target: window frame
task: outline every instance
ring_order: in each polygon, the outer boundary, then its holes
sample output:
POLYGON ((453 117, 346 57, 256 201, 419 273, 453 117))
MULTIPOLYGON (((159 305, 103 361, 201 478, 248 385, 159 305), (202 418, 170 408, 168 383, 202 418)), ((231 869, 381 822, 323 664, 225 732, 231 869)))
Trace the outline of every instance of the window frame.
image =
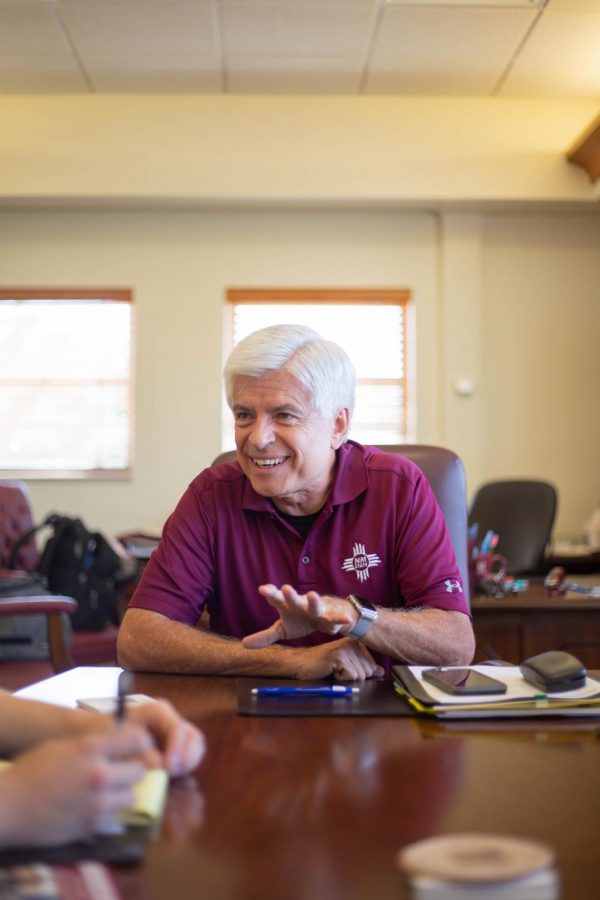
POLYGON ((411 338, 410 315, 412 294, 409 288, 270 288, 231 288, 226 290, 228 332, 227 341, 231 346, 234 328, 234 307, 243 304, 296 304, 307 305, 312 304, 369 305, 367 304, 402 306, 404 319, 404 377, 397 379, 357 379, 357 385, 369 385, 390 384, 399 385, 403 390, 403 419, 407 426, 405 437, 399 439, 399 443, 414 443, 414 432, 415 386, 411 368, 410 347, 411 338))
POLYGON ((69 469, 38 469, 20 468, 10 469, 0 467, 0 479, 55 480, 126 480, 131 478, 133 470, 134 438, 134 409, 135 345, 135 311, 133 290, 128 288, 56 288, 44 289, 39 287, 30 289, 21 287, 13 289, 2 287, 0 291, 0 303, 5 300, 91 300, 127 303, 130 307, 130 374, 127 393, 129 416, 127 438, 127 465, 121 468, 69 469))

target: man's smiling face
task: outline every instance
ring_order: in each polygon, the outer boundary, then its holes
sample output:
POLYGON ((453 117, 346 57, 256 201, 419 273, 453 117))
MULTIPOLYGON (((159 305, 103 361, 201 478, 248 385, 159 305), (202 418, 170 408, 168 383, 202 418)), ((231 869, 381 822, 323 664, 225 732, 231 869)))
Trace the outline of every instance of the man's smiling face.
POLYGON ((238 461, 258 494, 272 499, 276 506, 284 512, 299 515, 308 514, 322 508, 330 489, 335 465, 335 450, 340 446, 348 424, 349 412, 344 408, 330 418, 324 418, 312 405, 307 389, 284 368, 259 378, 242 376, 235 377, 233 385, 233 408, 238 461))

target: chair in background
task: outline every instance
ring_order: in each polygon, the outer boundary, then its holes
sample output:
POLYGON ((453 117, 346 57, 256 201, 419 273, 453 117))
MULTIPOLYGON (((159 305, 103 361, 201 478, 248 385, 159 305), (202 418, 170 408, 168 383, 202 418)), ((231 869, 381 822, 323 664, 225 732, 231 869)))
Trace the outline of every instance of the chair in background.
POLYGON ((490 529, 500 537, 495 551, 507 559, 507 572, 512 575, 543 574, 545 551, 551 536, 556 513, 557 501, 557 490, 548 482, 537 480, 502 480, 485 484, 475 494, 468 517, 469 526, 478 525, 478 536, 481 540, 490 529))
MULTIPOLYGON (((65 657, 58 647, 60 640, 57 631, 62 630, 64 640, 67 629, 57 629, 58 622, 49 617, 49 660, 18 660, 0 663, 0 685, 7 686, 7 678, 14 684, 15 679, 27 678, 29 672, 34 674, 27 683, 76 665, 92 665, 115 662, 117 657, 116 649, 118 629, 112 626, 100 631, 73 631, 70 652, 65 657), (38 671, 45 673, 38 676, 38 671)), ((36 572, 40 556, 34 538, 22 545, 13 566, 11 558, 14 546, 19 538, 33 527, 33 516, 27 488, 23 481, 0 482, 0 574, 4 579, 13 578, 17 588, 20 578, 36 572)), ((17 601, 24 604, 18 614, 31 614, 35 612, 58 612, 52 605, 52 601, 64 601, 61 606, 62 613, 75 611, 76 603, 72 598, 23 596, 4 599, 0 612, 7 616, 11 604, 15 605, 17 601), (36 599, 41 606, 39 610, 33 610, 32 603, 36 599)))
POLYGON ((0 617, 11 616, 27 617, 40 615, 46 617, 49 655, 48 659, 24 659, 0 661, 0 688, 13 691, 74 667, 75 663, 70 651, 70 630, 67 625, 66 617, 75 611, 77 604, 73 598, 55 595, 0 598, 0 617))
MULTIPOLYGON (((458 567, 462 577, 466 598, 469 599, 469 577, 467 547, 467 507, 465 474, 462 462, 458 456, 450 450, 436 446, 404 444, 400 445, 379 445, 380 449, 390 453, 397 453, 406 457, 417 465, 428 480, 444 516, 455 553, 458 567)), ((214 461, 213 465, 236 461, 236 451, 228 451, 220 454, 214 461)))
POLYGON ((436 446, 421 444, 401 444, 397 445, 379 445, 380 449, 386 452, 399 454, 408 458, 419 467, 429 482, 444 517, 455 553, 457 564, 462 578, 466 600, 469 601, 469 572, 467 546, 467 501, 465 472, 461 459, 451 450, 436 446))

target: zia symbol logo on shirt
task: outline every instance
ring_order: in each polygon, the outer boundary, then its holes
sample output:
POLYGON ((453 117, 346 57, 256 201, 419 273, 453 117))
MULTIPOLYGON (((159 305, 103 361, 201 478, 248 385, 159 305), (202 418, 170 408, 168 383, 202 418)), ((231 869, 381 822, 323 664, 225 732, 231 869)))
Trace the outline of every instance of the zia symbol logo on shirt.
POLYGON ((368 554, 365 549, 365 545, 361 543, 355 543, 353 547, 353 556, 345 559, 342 565, 342 570, 346 572, 354 571, 359 582, 365 582, 369 577, 369 568, 380 565, 381 561, 378 555, 373 553, 368 554))

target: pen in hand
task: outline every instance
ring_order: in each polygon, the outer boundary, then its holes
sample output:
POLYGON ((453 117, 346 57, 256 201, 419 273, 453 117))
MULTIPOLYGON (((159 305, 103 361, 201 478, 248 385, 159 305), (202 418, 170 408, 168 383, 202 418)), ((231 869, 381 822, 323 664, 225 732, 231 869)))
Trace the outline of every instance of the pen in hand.
POLYGON ((117 690, 117 700, 115 710, 115 720, 118 725, 123 722, 125 715, 126 703, 127 697, 131 690, 133 679, 132 673, 128 671, 123 671, 119 676, 117 690))
MULTIPOLYGON (((126 703, 127 697, 131 690, 133 679, 132 673, 124 670, 118 677, 116 702, 114 712, 114 722, 118 728, 123 722, 125 717, 126 703)), ((118 817, 113 819, 108 818, 96 828, 96 834, 107 836, 115 836, 124 834, 126 830, 125 824, 118 817)))
MULTIPOLYGON (((145 723, 137 722, 138 731, 140 724, 147 733, 147 745, 145 750, 134 751, 133 755, 141 760, 145 767, 151 769, 164 767, 164 759, 157 743, 160 744, 160 733, 153 733, 151 719, 145 723)), ((127 707, 132 704, 129 702, 134 682, 134 674, 129 671, 123 671, 119 676, 117 686, 117 695, 114 713, 114 723, 118 729, 125 721, 127 707)))
POLYGON ((339 685, 329 685, 327 686, 296 686, 262 687, 252 689, 252 695, 273 696, 315 696, 335 698, 351 696, 359 693, 359 688, 355 687, 339 685))

